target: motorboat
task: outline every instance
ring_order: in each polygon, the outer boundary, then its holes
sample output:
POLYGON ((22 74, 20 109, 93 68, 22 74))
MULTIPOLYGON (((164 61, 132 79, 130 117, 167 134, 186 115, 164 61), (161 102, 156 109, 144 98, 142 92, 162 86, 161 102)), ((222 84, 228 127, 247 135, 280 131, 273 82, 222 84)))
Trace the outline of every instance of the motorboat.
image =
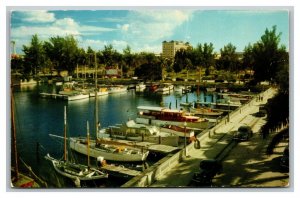
POLYGON ((167 124, 182 126, 183 126, 186 122, 188 127, 203 129, 209 127, 210 125, 209 121, 207 119, 201 118, 200 118, 182 110, 173 109, 169 109, 164 107, 146 106, 138 106, 138 111, 139 111, 137 119, 136 117, 136 122, 142 124, 146 124, 159 126, 167 124))
POLYGON ((101 130, 99 136, 101 136, 101 134, 109 134, 110 137, 123 139, 135 141, 151 142, 152 143, 167 145, 172 146, 178 146, 178 135, 177 135, 170 133, 161 131, 159 127, 155 126, 142 124, 137 124, 134 120, 130 120, 124 124, 113 126, 101 130))

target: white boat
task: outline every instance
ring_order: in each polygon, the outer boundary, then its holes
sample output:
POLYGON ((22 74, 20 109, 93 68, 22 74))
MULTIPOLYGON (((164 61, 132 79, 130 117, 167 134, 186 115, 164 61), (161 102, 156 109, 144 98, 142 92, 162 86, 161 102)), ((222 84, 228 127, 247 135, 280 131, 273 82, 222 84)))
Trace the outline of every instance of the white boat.
POLYGON ((216 87, 208 87, 206 88, 207 92, 215 92, 216 91, 216 87))
POLYGON ((177 92, 182 93, 185 87, 181 85, 178 85, 174 87, 174 91, 177 92))
MULTIPOLYGON (((76 152, 96 158, 100 156, 104 157, 104 159, 112 161, 134 162, 141 161, 145 161, 149 153, 148 149, 147 151, 142 148, 134 148, 119 142, 107 140, 99 139, 98 136, 99 127, 98 122, 98 114, 97 95, 95 95, 95 120, 96 126, 95 133, 96 139, 89 141, 89 139, 85 138, 74 137, 70 138, 70 148, 76 152), (87 146, 88 142, 90 144, 87 146)), ((95 72, 95 88, 97 88, 97 72, 95 72)), ((97 70, 97 66, 95 66, 95 70, 97 70)), ((97 65, 96 61, 94 65, 97 65)), ((125 88, 126 92, 128 90, 125 88)))
POLYGON ((210 122, 206 119, 197 117, 190 114, 181 110, 164 108, 164 107, 142 106, 138 106, 140 107, 137 107, 139 111, 138 117, 136 118, 136 122, 142 124, 146 124, 159 126, 168 124, 171 125, 183 126, 183 125, 186 121, 188 127, 196 128, 200 129, 204 129, 210 126, 210 122))
POLYGON ((171 133, 180 137, 185 137, 189 138, 195 136, 195 133, 193 129, 192 128, 179 126, 173 125, 164 125, 160 127, 161 131, 171 133))
MULTIPOLYGON (((108 174, 101 171, 95 168, 90 167, 89 160, 89 154, 88 157, 88 164, 87 166, 82 164, 73 163, 68 160, 67 149, 67 128, 66 107, 64 107, 64 138, 63 136, 64 142, 64 159, 62 160, 58 160, 52 157, 48 154, 44 158, 50 161, 51 161, 54 168, 58 173, 73 180, 73 181, 80 180, 78 181, 85 180, 95 180, 104 178, 108 178, 108 174)), ((87 129, 87 139, 89 139, 89 126, 87 129)), ((89 141, 86 146, 87 149, 89 149, 89 141)))
POLYGON ((32 79, 26 80, 27 79, 23 80, 20 80, 20 84, 21 86, 26 85, 33 85, 37 84, 37 81, 32 79))
MULTIPOLYGON (((139 148, 134 148, 120 144, 121 145, 116 145, 116 141, 113 142, 107 139, 105 143, 101 142, 96 144, 96 140, 91 140, 89 148, 89 152, 90 156, 96 158, 99 156, 105 157, 103 158, 110 161, 131 162, 136 162, 145 161, 149 153, 150 152, 139 148)), ((75 151, 82 154, 87 155, 88 153, 87 144, 87 140, 84 138, 76 138, 72 137, 71 139, 70 137, 70 148, 75 151)))
MULTIPOLYGON (((108 94, 108 89, 106 87, 103 87, 99 88, 97 92, 97 96, 109 95, 108 94)), ((90 98, 91 97, 95 97, 95 91, 94 93, 93 91, 89 93, 90 98)))
POLYGON ((66 95, 65 94, 64 99, 70 101, 78 100, 85 99, 89 98, 89 95, 88 94, 84 94, 78 93, 80 94, 66 95))
POLYGON ((54 168, 58 173, 73 180, 74 180, 78 179, 83 181, 92 180, 96 180, 106 178, 108 178, 108 174, 101 171, 95 168, 92 168, 85 165, 68 162, 69 161, 58 160, 52 157, 48 154, 44 158, 51 161, 54 168))
POLYGON ((173 91, 174 87, 171 83, 162 83, 164 84, 160 84, 159 86, 155 91, 155 92, 164 94, 167 93, 171 93, 169 92, 173 91))
POLYGON ((159 127, 150 125, 138 124, 133 120, 130 120, 124 124, 111 127, 101 130, 100 133, 104 134, 108 134, 112 137, 117 138, 130 140, 137 141, 149 142, 153 143, 166 145, 173 146, 177 147, 179 138, 177 135, 170 133, 161 131, 159 127))
POLYGON ((137 93, 138 92, 141 92, 145 90, 146 89, 146 85, 142 82, 140 83, 138 83, 135 88, 136 88, 137 93))
POLYGON ((61 91, 59 91, 59 95, 61 95, 61 97, 65 100, 71 101, 75 100, 79 100, 89 98, 89 95, 86 93, 82 93, 81 91, 77 90, 73 90, 70 88, 65 88, 61 91))
POLYGON ((109 94, 122 93, 127 92, 127 87, 120 85, 116 86, 111 86, 108 88, 108 92, 109 94))

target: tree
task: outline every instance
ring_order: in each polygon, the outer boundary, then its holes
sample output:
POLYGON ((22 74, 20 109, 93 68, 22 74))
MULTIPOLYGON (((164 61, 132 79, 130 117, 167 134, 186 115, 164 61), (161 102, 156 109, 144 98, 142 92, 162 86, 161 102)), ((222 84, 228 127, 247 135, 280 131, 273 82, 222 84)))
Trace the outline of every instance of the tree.
POLYGON ((121 54, 116 51, 111 44, 104 46, 104 50, 100 51, 102 52, 103 63, 107 66, 111 67, 112 66, 118 65, 118 64, 121 59, 121 54))
POLYGON ((189 69, 190 69, 191 65, 192 65, 191 63, 190 56, 189 58, 187 50, 181 49, 180 50, 176 52, 174 60, 173 69, 176 72, 174 73, 178 73, 184 69, 184 68, 189 69))
POLYGON ((47 54, 52 62, 55 66, 58 71, 67 70, 72 75, 78 62, 78 57, 79 51, 77 42, 73 36, 69 36, 63 37, 58 36, 56 37, 50 37, 49 42, 45 42, 44 47, 47 54))
POLYGON ((46 61, 45 52, 43 47, 43 43, 41 41, 40 42, 38 37, 36 34, 32 36, 32 37, 30 45, 28 46, 23 45, 24 59, 24 68, 23 73, 26 75, 32 75, 32 74, 36 75, 41 68, 44 67, 45 59, 46 61))
POLYGON ((141 64, 141 65, 135 68, 135 75, 145 80, 161 80, 162 78, 162 60, 161 60, 152 53, 148 53, 142 52, 141 53, 137 55, 137 57, 139 60, 141 64))
POLYGON ((238 57, 236 51, 236 47, 230 43, 226 45, 221 49, 220 50, 221 56, 219 60, 219 63, 220 69, 228 70, 233 71, 237 71, 239 62, 238 57))
POLYGON ((194 50, 194 64, 198 66, 198 67, 202 67, 202 66, 207 69, 214 64, 214 56, 215 58, 214 51, 213 53, 214 48, 212 43, 207 44, 207 43, 202 44, 198 44, 196 48, 194 50))
POLYGON ((266 80, 271 81, 275 78, 276 74, 279 70, 279 68, 284 62, 288 62, 288 58, 285 46, 279 46, 281 33, 277 34, 276 31, 277 27, 273 25, 272 30, 266 29, 264 35, 261 36, 261 40, 254 44, 253 47, 252 55, 254 60, 254 68, 253 66, 254 72, 254 77, 257 82, 266 80))

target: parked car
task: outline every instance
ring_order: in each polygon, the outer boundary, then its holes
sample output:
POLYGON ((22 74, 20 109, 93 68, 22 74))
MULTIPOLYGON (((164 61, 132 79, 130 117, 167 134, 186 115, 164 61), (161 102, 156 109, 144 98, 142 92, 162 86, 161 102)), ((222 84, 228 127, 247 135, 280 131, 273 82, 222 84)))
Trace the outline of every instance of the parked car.
POLYGON ((285 147, 285 148, 283 152, 283 154, 280 160, 280 165, 283 169, 287 169, 288 171, 289 167, 289 146, 285 147))
POLYGON ((199 172, 194 173, 193 180, 192 178, 191 185, 194 186, 211 186, 213 177, 218 174, 222 171, 222 166, 221 162, 215 159, 208 159, 200 162, 199 167, 199 172))
POLYGON ((253 132, 250 126, 244 125, 242 127, 241 125, 235 133, 234 132, 233 138, 234 140, 239 141, 247 141, 253 136, 253 132))

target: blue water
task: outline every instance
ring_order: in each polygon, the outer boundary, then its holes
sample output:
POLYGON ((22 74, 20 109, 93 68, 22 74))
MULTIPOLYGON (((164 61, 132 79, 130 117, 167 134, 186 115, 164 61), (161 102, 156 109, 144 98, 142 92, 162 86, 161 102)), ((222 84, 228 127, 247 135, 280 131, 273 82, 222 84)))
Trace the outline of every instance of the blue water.
MULTIPOLYGON (((67 101, 51 99, 47 99, 39 97, 38 93, 42 91, 55 91, 56 87, 48 85, 37 85, 28 87, 14 88, 15 112, 17 139, 17 145, 19 156, 42 178, 55 187, 71 187, 73 183, 67 183, 62 179, 57 177, 53 169, 43 157, 46 153, 50 153, 54 157, 59 158, 62 156, 63 148, 62 141, 49 136, 50 133, 61 136, 63 135, 63 126, 64 106, 68 107, 67 108, 68 136, 86 136, 86 121, 89 120, 92 137, 94 129, 94 114, 95 98, 73 101, 67 101), (39 143, 39 148, 37 154, 37 143, 39 143)), ((136 107, 142 105, 163 106, 180 109, 179 102, 186 102, 186 95, 172 93, 169 95, 161 95, 142 93, 136 93, 133 89, 125 93, 103 96, 98 97, 99 119, 102 128, 119 123, 124 123, 129 119, 133 119, 137 116, 137 111, 136 107)), ((188 93, 188 101, 190 102, 198 100, 210 102, 215 100, 215 95, 205 95, 202 91, 198 97, 195 93, 188 93)))

